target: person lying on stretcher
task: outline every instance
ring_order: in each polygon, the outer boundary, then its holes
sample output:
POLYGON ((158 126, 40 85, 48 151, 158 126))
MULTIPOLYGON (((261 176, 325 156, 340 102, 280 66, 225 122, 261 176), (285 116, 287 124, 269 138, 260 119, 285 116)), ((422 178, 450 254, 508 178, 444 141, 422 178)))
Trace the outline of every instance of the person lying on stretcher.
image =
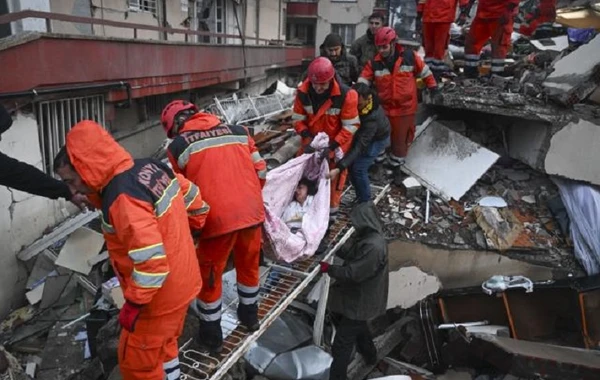
POLYGON ((290 204, 285 209, 281 219, 290 229, 292 233, 298 232, 302 227, 302 222, 303 218, 313 201, 314 196, 317 192, 317 183, 306 178, 302 178, 299 183, 294 193, 294 198, 290 204))

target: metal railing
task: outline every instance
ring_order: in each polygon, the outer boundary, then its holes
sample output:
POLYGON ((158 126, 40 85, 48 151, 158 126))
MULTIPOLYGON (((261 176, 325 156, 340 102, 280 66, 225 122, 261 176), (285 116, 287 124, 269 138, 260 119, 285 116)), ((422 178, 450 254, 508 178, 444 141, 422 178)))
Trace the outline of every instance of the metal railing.
POLYGON ((233 97, 224 99, 214 98, 214 103, 209 106, 208 110, 221 116, 230 124, 244 124, 273 116, 278 114, 287 109, 291 108, 294 98, 293 96, 287 97, 277 94, 262 96, 249 96, 239 99, 235 93, 233 97))
POLYGON ((283 42, 266 39, 229 34, 205 32, 187 29, 172 28, 141 24, 108 20, 57 13, 29 10, 25 10, 1 15, 0 16, 0 25, 31 18, 36 19, 44 19, 46 23, 46 32, 52 33, 52 21, 76 23, 91 25, 101 25, 127 29, 132 30, 132 38, 138 39, 138 30, 143 30, 160 32, 168 34, 183 34, 185 37, 185 42, 190 42, 190 36, 224 38, 249 41, 255 41, 256 45, 262 44, 267 45, 283 45, 283 42))

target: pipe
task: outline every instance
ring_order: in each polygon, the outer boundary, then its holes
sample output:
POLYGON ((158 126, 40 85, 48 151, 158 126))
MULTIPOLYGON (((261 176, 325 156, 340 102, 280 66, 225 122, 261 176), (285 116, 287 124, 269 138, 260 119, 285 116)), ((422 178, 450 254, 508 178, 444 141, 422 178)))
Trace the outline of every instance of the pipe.
POLYGON ((297 153, 301 146, 301 138, 298 134, 288 139, 283 146, 276 151, 271 157, 266 160, 268 165, 269 169, 272 169, 279 166, 291 158, 297 153))
POLYGON ((482 321, 474 322, 456 323, 439 324, 438 328, 439 330, 446 329, 453 329, 459 326, 469 327, 480 326, 484 326, 489 325, 489 321, 485 320, 482 321))
POLYGON ((0 93, 0 100, 5 99, 31 97, 35 97, 43 95, 57 94, 82 90, 108 90, 108 89, 125 87, 127 94, 127 106, 131 106, 131 87, 128 82, 120 81, 121 82, 116 82, 100 84, 95 84, 79 86, 51 87, 53 88, 32 89, 24 91, 16 92, 0 93))

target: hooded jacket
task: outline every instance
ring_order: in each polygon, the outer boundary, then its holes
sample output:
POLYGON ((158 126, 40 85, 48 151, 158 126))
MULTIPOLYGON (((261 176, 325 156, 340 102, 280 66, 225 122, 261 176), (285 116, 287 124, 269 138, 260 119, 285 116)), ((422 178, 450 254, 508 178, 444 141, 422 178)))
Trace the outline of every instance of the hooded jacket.
POLYGON ((356 133, 353 140, 351 149, 337 165, 339 169, 343 170, 350 166, 359 155, 366 153, 372 142, 386 139, 390 134, 391 129, 389 121, 380 105, 377 96, 373 96, 373 108, 365 115, 360 115, 360 122, 361 126, 356 133))
POLYGON ((388 254, 387 245, 382 232, 383 226, 375 206, 371 201, 357 205, 350 213, 352 224, 356 230, 356 237, 349 249, 342 249, 337 255, 345 261, 343 265, 333 265, 329 267, 328 274, 336 281, 331 287, 329 299, 329 309, 333 312, 338 313, 352 320, 367 321, 385 313, 387 305, 389 283, 388 266, 388 254))
POLYGON ((177 176, 163 163, 149 159, 135 160, 101 127, 93 121, 82 121, 73 127, 66 137, 67 153, 74 168, 86 185, 95 191, 94 198, 101 213, 102 228, 111 262, 119 280, 126 300, 142 307, 141 315, 152 316, 167 314, 188 304, 198 294, 202 283, 190 228, 198 230, 202 228, 209 207, 203 202, 198 188, 181 176, 177 176))
POLYGON ((262 187, 266 178, 267 168, 246 128, 235 125, 225 125, 215 115, 199 112, 187 120, 169 146, 167 155, 175 171, 182 174, 200 188, 204 198, 211 208, 201 239, 215 237, 261 224, 264 220, 265 216, 262 194, 262 187))
POLYGON ((368 62, 373 59, 378 52, 374 41, 374 37, 370 30, 367 30, 366 34, 365 34, 353 42, 350 49, 350 53, 356 57, 358 61, 360 70, 361 72, 368 62))

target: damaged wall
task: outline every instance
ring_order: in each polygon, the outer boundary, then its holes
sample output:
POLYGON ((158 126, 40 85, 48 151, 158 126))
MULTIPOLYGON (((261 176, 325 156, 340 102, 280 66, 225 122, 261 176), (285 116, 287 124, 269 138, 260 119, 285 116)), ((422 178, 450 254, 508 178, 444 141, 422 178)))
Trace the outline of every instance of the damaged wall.
POLYGON ((600 143, 600 126, 590 121, 576 118, 562 127, 553 126, 546 123, 522 120, 516 122, 509 127, 507 140, 508 140, 509 155, 514 158, 520 160, 536 169, 571 179, 584 181, 600 185, 600 173, 596 168, 595 163, 600 162, 600 152, 597 148, 600 143))
MULTIPOLYGON (((0 318, 4 318, 10 309, 16 307, 24 298, 24 288, 27 278, 25 270, 17 261, 16 255, 22 247, 31 243, 41 236, 44 230, 62 221, 69 212, 75 211, 75 207, 62 200, 55 201, 2 187, 0 187, 0 239, 3 243, 0 247, 0 318)), ((18 113, 13 125, 7 132, 3 133, 0 143, 0 151, 10 156, 41 168, 41 153, 39 149, 31 149, 38 146, 38 130, 37 123, 33 115, 26 115, 18 113)))

